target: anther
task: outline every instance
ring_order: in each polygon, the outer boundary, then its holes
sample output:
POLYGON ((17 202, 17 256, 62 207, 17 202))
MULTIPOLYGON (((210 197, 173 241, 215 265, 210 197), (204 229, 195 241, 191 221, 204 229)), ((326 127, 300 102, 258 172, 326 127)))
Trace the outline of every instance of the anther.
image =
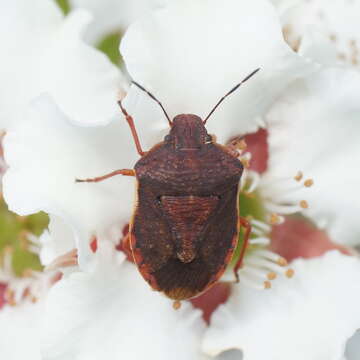
POLYGON ((308 202, 305 200, 301 200, 299 204, 302 209, 308 209, 309 207, 308 202))
POLYGON ((294 276, 295 272, 293 269, 289 268, 285 273, 286 277, 291 278, 294 276))
POLYGON ((298 182, 302 180, 303 176, 303 174, 300 170, 294 178, 294 180, 298 181, 298 182))
POLYGON ((270 289, 271 288, 271 284, 270 281, 264 281, 264 289, 270 289))
POLYGON ((275 272, 269 272, 267 275, 268 280, 272 280, 276 279, 277 275, 275 272))
POLYGON ((181 308, 181 302, 177 300, 173 302, 173 306, 174 310, 177 310, 181 308))
POLYGON ((15 293, 13 289, 7 288, 4 295, 5 297, 6 302, 11 306, 16 306, 15 295, 15 293))
POLYGON ((278 214, 274 213, 272 213, 270 217, 270 224, 273 225, 280 224, 281 222, 281 218, 278 214))
POLYGON ((311 187, 314 183, 315 182, 311 179, 308 179, 304 181, 304 186, 307 187, 311 187))
POLYGON ((288 265, 288 263, 286 259, 282 257, 279 257, 276 262, 278 265, 284 267, 288 265))

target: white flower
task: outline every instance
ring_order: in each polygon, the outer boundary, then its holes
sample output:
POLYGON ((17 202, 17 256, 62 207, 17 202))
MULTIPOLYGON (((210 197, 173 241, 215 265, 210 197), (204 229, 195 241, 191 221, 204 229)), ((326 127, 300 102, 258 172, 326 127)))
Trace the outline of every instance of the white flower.
MULTIPOLYGON (((257 65, 262 67, 261 75, 244 86, 243 92, 229 99, 209 122, 210 131, 214 131, 221 142, 246 130, 256 129, 258 125, 253 117, 265 109, 279 92, 298 74, 309 71, 308 66, 295 54, 291 52, 281 38, 281 31, 274 11, 264 0, 258 0, 245 6, 231 0, 224 8, 215 1, 203 0, 198 3, 185 2, 183 10, 180 3, 175 3, 167 10, 160 10, 131 27, 123 45, 128 67, 134 77, 141 73, 146 78, 151 74, 154 84, 160 84, 166 71, 169 92, 165 94, 166 85, 155 94, 169 106, 170 115, 192 110, 202 116, 211 109, 220 97, 257 65), (154 21, 160 26, 167 25, 171 32, 165 27, 146 44, 140 41, 149 23, 154 21), (180 56, 172 48, 177 41, 180 49, 186 39, 189 47, 181 75, 175 67, 180 56), (163 52, 169 55, 157 63, 145 59, 153 42, 163 52), (225 61, 230 52, 234 59, 225 64, 224 69, 207 56, 215 56, 213 43, 208 42, 209 37, 219 48, 215 51, 223 55, 215 57, 218 62, 225 61), (176 22, 181 22, 180 13, 186 14, 189 22, 186 33, 179 27, 174 27, 176 22), (230 37, 242 44, 234 48, 220 44, 220 39, 230 37), (192 33, 196 33, 199 15, 204 11, 202 29, 196 41, 191 39, 192 33), (228 27, 219 28, 215 33, 211 24, 215 20, 219 22, 228 21, 228 27), (266 37, 267 47, 254 48, 254 42, 264 42, 266 37), (197 87, 190 83, 198 69, 197 87), (227 18, 237 12, 244 20, 235 19, 227 18), (257 31, 259 21, 264 23, 266 30, 257 31), (137 47, 144 49, 142 54, 133 53, 137 47), (252 54, 251 58, 243 56, 244 51, 252 54), (205 68, 201 56, 207 59, 205 68), (195 61, 190 68, 190 59, 195 61), (198 95, 193 91, 198 87, 198 95), (261 17, 256 20, 255 14, 261 17), (268 87, 270 81, 275 82, 268 87), (256 97, 254 101, 248 99, 256 97)), ((80 266, 84 265, 90 258, 89 238, 93 235, 100 236, 111 225, 118 224, 119 231, 125 222, 129 221, 132 209, 134 180, 119 176, 97 184, 76 184, 74 178, 86 178, 98 176, 120 168, 132 168, 138 158, 129 129, 120 111, 108 127, 93 129, 78 128, 72 125, 74 119, 65 116, 49 97, 43 96, 32 104, 27 112, 5 139, 5 158, 10 167, 4 179, 4 195, 11 210, 23 215, 42 210, 59 216, 67 221, 76 231, 80 266)), ((164 116, 154 102, 143 93, 132 91, 127 102, 131 114, 135 113, 135 120, 143 144, 147 147, 152 146, 162 138, 159 130, 168 126, 164 116), (137 104, 130 100, 136 96, 140 100, 137 104)), ((78 95, 71 86, 68 92, 75 105, 78 95)))
POLYGON ((345 360, 357 360, 359 356, 360 352, 360 331, 358 330, 348 342, 347 345, 345 354, 346 356, 345 360))
MULTIPOLYGON (((14 273, 12 267, 13 257, 9 248, 3 252, 2 261, 0 269, 0 284, 5 287, 5 291, 0 293, 0 357, 9 360, 16 360, 24 358, 31 360, 41 360, 40 346, 42 319, 44 311, 44 300, 49 288, 59 277, 60 273, 45 273, 34 271, 28 272, 21 277, 17 277, 14 273)), ((36 249, 35 245, 32 249, 36 249)))
POLYGON ((278 279, 271 291, 259 292, 243 285, 234 286, 232 295, 227 303, 218 308, 213 315, 211 325, 206 334, 203 343, 203 349, 210 355, 214 356, 225 350, 237 348, 243 351, 245 360, 258 360, 262 359, 275 360, 291 359, 296 360, 343 360, 346 342, 360 326, 360 310, 358 305, 360 300, 360 285, 357 280, 360 275, 360 263, 357 258, 345 256, 336 251, 327 253, 324 257, 308 260, 297 260, 292 264, 297 274, 291 281, 284 279, 278 279))
POLYGON ((28 360, 41 360, 42 358, 40 352, 41 324, 41 319, 44 311, 43 302, 35 303, 25 303, 15 307, 6 306, 6 307, 0 310, 0 355, 2 359, 11 360, 27 359, 28 360))
POLYGON ((47 266, 51 265, 60 255, 66 254, 73 250, 76 246, 75 240, 76 234, 73 229, 69 226, 59 217, 54 215, 50 215, 48 229, 43 232, 39 239, 40 247, 39 257, 42 265, 47 266))
POLYGON ((116 101, 120 87, 123 82, 121 75, 105 56, 82 41, 81 36, 92 17, 84 10, 76 11, 65 19, 53 0, 35 0, 30 2, 26 0, 1 1, 0 24, 0 40, 2 45, 0 51, 1 62, 0 77, 0 90, 2 94, 0 101, 0 128, 8 128, 17 118, 32 99, 45 91, 51 93, 63 111, 70 116, 74 122, 86 122, 92 124, 106 123, 117 111, 116 101))
MULTIPOLYGON (((256 75, 217 109, 207 124, 208 132, 216 134, 218 142, 224 143, 232 137, 253 131, 262 123, 259 118, 284 88, 293 80, 314 69, 291 50, 284 42, 275 9, 265 0, 242 2, 235 0, 220 2, 216 0, 182 1, 174 0, 165 8, 157 11, 130 26, 124 37, 120 48, 130 75, 160 100, 171 118, 178 114, 191 113, 205 118, 221 97, 248 75, 257 68, 262 68, 256 75)), ((159 130, 167 130, 167 123, 161 110, 153 100, 133 86, 125 100, 124 105, 135 120, 145 149, 153 145, 159 130)))
MULTIPOLYGON (((317 260, 294 262, 298 280, 279 280, 273 292, 257 293, 251 287, 268 287, 275 277, 293 276, 291 268, 284 270, 285 260, 266 250, 272 225, 284 215, 306 210, 309 217, 329 231, 334 240, 355 244, 358 235, 356 223, 358 172, 351 164, 359 151, 356 141, 356 129, 358 73, 338 68, 323 68, 293 52, 283 40, 276 12, 268 1, 256 0, 251 2, 204 0, 174 0, 165 8, 149 14, 130 26, 121 47, 129 73, 161 101, 171 117, 179 113, 194 113, 204 118, 223 95, 258 66, 262 70, 220 106, 208 123, 209 132, 216 134, 220 143, 225 143, 236 136, 257 130, 259 126, 269 126, 269 161, 265 174, 245 171, 242 186, 243 192, 252 192, 266 212, 263 221, 253 220, 254 238, 239 278, 250 286, 234 286, 234 293, 224 308, 233 311, 235 317, 223 318, 225 310, 219 310, 204 341, 204 348, 211 356, 232 348, 242 349, 249 360, 295 358, 292 346, 299 339, 304 355, 300 360, 341 360, 345 344, 360 324, 357 307, 360 288, 355 284, 360 268, 359 259, 331 253, 317 260), (296 335, 283 345, 280 336, 288 334, 289 318, 293 313, 300 326, 292 328, 296 335), (310 347, 305 327, 310 335, 319 336, 316 343, 329 342, 330 348, 310 347), (329 316, 339 325, 334 332, 325 322, 329 316), (307 176, 299 183, 292 178, 300 169, 307 176), (315 186, 307 190, 309 178, 314 178, 315 186), (345 304, 338 294, 347 294, 349 301, 345 304), (333 318, 333 313, 343 311, 341 319, 333 318), (274 315, 278 316, 284 328, 278 327, 274 315), (334 173, 332 158, 341 171, 334 173), (313 325, 314 310, 320 318, 313 325), (338 140, 347 145, 339 148, 338 140), (346 187, 341 187, 345 175, 346 187)), ((78 250, 80 270, 76 268, 50 291, 42 346, 45 359, 54 360, 130 357, 199 359, 199 340, 203 329, 198 313, 185 303, 180 312, 174 312, 168 300, 151 291, 131 264, 124 262, 122 253, 114 252, 114 243, 118 243, 123 225, 129 221, 132 210, 134 179, 118 176, 99 183, 75 183, 76 178, 91 178, 122 168, 132 168, 138 158, 130 132, 120 111, 113 117, 116 96, 112 89, 114 108, 105 114, 87 119, 78 112, 69 113, 53 92, 39 97, 31 103, 22 119, 9 130, 5 140, 5 158, 10 167, 4 179, 4 194, 11 210, 23 215, 43 209, 53 215, 49 233, 42 237, 44 247, 41 253, 43 262, 48 265, 58 256, 75 246, 78 250), (93 236, 97 237, 98 251, 94 254, 89 247, 93 236), (108 124, 101 127, 77 127, 74 122, 85 125, 108 124)), ((123 104, 135 121, 145 151, 159 141, 168 128, 165 116, 153 100, 133 85, 123 104)), ((67 86, 67 94, 75 108, 78 104, 79 92, 67 86)), ((310 41, 305 55, 310 58, 314 47, 310 41)), ((97 108, 97 99, 93 98, 92 107, 97 108)))
POLYGON ((115 177, 105 182, 96 184, 80 184, 75 182, 76 178, 94 177, 120 168, 133 166, 137 157, 129 131, 124 120, 120 115, 106 127, 92 128, 75 127, 48 96, 43 96, 33 103, 22 122, 18 122, 15 130, 9 132, 5 139, 5 158, 10 167, 3 180, 4 196, 11 210, 23 215, 43 210, 61 217, 76 231, 80 264, 91 256, 89 244, 92 235, 105 236, 107 229, 114 224, 118 224, 119 234, 124 224, 128 222, 131 214, 135 183, 132 178, 122 177, 115 177))
POLYGON ((360 229, 357 215, 360 210, 360 192, 359 188, 360 176, 356 163, 360 156, 360 146, 357 140, 360 129, 358 119, 360 107, 357 95, 360 91, 360 75, 357 71, 338 68, 327 68, 305 80, 294 83, 266 116, 269 134, 269 159, 268 170, 259 186, 262 196, 269 199, 268 209, 285 213, 305 198, 310 206, 304 212, 321 227, 326 229, 333 240, 343 244, 354 245, 359 243, 360 229), (297 183, 291 178, 291 174, 295 174, 301 171, 309 178, 314 180, 314 186, 307 188, 303 185, 306 178, 297 183))
POLYGON ((82 360, 103 359, 108 360, 120 358, 137 360, 142 358, 153 359, 204 359, 200 351, 200 340, 204 330, 204 324, 199 310, 194 310, 190 304, 184 304, 180 310, 175 311, 170 300, 151 291, 148 286, 140 277, 134 265, 125 261, 123 253, 114 251, 113 245, 108 242, 101 242, 97 252, 97 264, 93 273, 77 272, 62 280, 53 287, 48 295, 42 343, 43 360, 62 360, 75 359, 82 360))
POLYGON ((280 1, 275 1, 282 16, 282 21, 284 25, 284 33, 287 40, 294 48, 298 48, 300 43, 308 41, 307 36, 321 38, 321 42, 328 40, 332 47, 337 61, 343 63, 353 66, 358 66, 360 60, 359 55, 359 47, 360 41, 358 17, 360 10, 360 2, 357 0, 352 1, 342 0, 334 0, 330 1, 324 0, 315 0, 311 1, 301 0, 284 0, 280 1))
POLYGON ((96 43, 107 35, 116 32, 123 32, 133 21, 142 16, 152 9, 162 5, 167 0, 100 0, 70 0, 70 3, 74 9, 81 8, 85 9, 91 12, 94 17, 94 21, 91 27, 89 27, 86 33, 86 39, 91 43, 96 43))

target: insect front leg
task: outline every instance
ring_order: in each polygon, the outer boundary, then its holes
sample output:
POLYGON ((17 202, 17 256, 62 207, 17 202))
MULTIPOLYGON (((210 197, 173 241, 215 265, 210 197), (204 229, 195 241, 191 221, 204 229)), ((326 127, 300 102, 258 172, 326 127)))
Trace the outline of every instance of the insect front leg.
POLYGON ((147 153, 143 151, 141 146, 140 142, 136 129, 133 119, 127 112, 123 106, 121 100, 118 103, 122 112, 123 113, 130 128, 135 144, 137 151, 141 157, 142 156, 147 153))
POLYGON ((121 249, 127 256, 127 258, 132 260, 133 262, 133 257, 131 247, 130 241, 131 243, 130 233, 127 233, 121 240, 121 249))
POLYGON ((246 249, 248 245, 252 227, 250 223, 247 219, 243 217, 239 217, 240 225, 245 228, 244 239, 244 240, 239 257, 237 262, 234 268, 234 273, 236 278, 236 282, 239 282, 239 277, 238 272, 242 264, 242 261, 244 257, 246 249))
POLYGON ((122 170, 117 170, 105 175, 99 177, 84 179, 75 179, 75 182, 99 182, 117 175, 131 176, 135 176, 135 171, 132 169, 120 169, 122 170))

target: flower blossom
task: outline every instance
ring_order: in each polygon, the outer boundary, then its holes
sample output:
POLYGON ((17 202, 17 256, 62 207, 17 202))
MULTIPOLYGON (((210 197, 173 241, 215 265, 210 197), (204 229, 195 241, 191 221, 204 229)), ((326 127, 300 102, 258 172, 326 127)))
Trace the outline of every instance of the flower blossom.
MULTIPOLYGON (((324 61, 317 51, 318 39, 310 38, 297 54, 284 41, 277 11, 268 0, 255 0, 250 2, 205 0, 174 0, 159 9, 146 14, 128 28, 120 47, 129 75, 161 100, 170 117, 180 113, 194 113, 204 118, 220 98, 256 68, 262 69, 218 108, 207 124, 208 132, 216 134, 218 143, 226 144, 236 138, 265 128, 268 158, 261 172, 250 165, 256 154, 243 148, 239 150, 239 157, 246 167, 241 184, 244 208, 247 200, 259 204, 259 211, 249 212, 254 231, 240 274, 241 284, 231 285, 231 293, 226 303, 214 311, 210 323, 206 328, 199 311, 186 301, 178 312, 174 311, 169 300, 152 291, 118 249, 123 227, 129 222, 132 210, 134 179, 119 176, 94 184, 75 184, 75 179, 99 176, 120 168, 132 168, 139 157, 120 110, 115 111, 116 100, 126 93, 123 105, 134 118, 143 148, 147 151, 167 133, 168 125, 161 110, 154 101, 136 87, 119 87, 120 70, 102 71, 111 67, 102 57, 103 65, 91 74, 93 79, 107 80, 109 94, 87 97, 91 102, 88 116, 83 106, 84 100, 77 87, 63 83, 61 89, 71 100, 71 108, 49 86, 44 94, 32 93, 32 100, 9 129, 4 142, 5 158, 9 168, 3 180, 5 198, 11 210, 23 216, 43 209, 50 214, 49 232, 42 234, 40 255, 44 265, 61 267, 65 276, 48 291, 41 340, 41 353, 44 359, 88 359, 124 357, 137 359, 145 355, 151 358, 205 359, 225 353, 231 359, 237 359, 241 350, 246 359, 287 359, 344 360, 346 344, 360 326, 358 274, 360 267, 358 258, 333 251, 314 259, 297 259, 288 268, 284 259, 269 249, 272 230, 283 223, 289 215, 300 214, 325 231, 332 242, 347 246, 358 245, 359 233, 357 221, 359 175, 353 164, 360 151, 356 138, 360 76, 356 70, 324 61), (95 238, 97 249, 91 248, 95 238)), ((80 64, 99 52, 78 41, 74 49, 85 47, 90 52, 78 59, 80 64)), ((96 83, 88 82, 85 95, 102 93, 96 83)), ((93 69, 80 66, 84 76, 93 69)), ((233 281, 232 276, 225 276, 223 281, 233 281)), ((63 21, 72 21, 76 13, 63 21)), ((283 5, 284 14, 291 7, 283 5)), ((54 47, 62 40, 55 38, 54 47)))
POLYGON ((124 0, 120 1, 114 0, 104 0, 100 1, 92 0, 70 0, 70 3, 74 9, 86 9, 93 15, 94 20, 86 32, 86 39, 91 43, 95 44, 108 35, 118 32, 123 32, 134 21, 153 9, 165 4, 165 0, 124 0))
POLYGON ((124 85, 124 81, 119 72, 107 59, 104 55, 84 43, 82 39, 82 34, 91 20, 91 15, 84 10, 75 11, 65 18, 53 0, 35 0, 31 2, 24 0, 3 1, 1 5, 0 37, 2 44, 0 51, 2 62, 0 73, 1 82, 0 86, 2 95, 0 102, 0 129, 7 129, 23 115, 23 110, 32 99, 44 92, 50 93, 60 107, 75 122, 85 118, 91 123, 103 123, 109 120, 117 111, 116 101, 120 87, 124 85), (18 40, 21 39, 21 47, 18 40))
POLYGON ((360 40, 358 28, 358 16, 360 9, 360 2, 356 0, 352 1, 340 0, 334 0, 330 2, 323 0, 303 1, 305 0, 296 1, 286 0, 277 2, 277 6, 281 14, 285 38, 292 47, 296 49, 300 46, 312 46, 314 51, 319 54, 326 55, 327 61, 346 65, 357 68, 359 64, 359 44, 360 40))

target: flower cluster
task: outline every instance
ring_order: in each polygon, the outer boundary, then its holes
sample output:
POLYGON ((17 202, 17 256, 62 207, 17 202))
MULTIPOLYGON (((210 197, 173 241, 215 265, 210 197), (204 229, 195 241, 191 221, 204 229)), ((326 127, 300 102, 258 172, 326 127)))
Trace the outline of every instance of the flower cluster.
POLYGON ((356 360, 360 353, 360 341, 356 332, 360 327, 360 263, 356 248, 360 241, 360 173, 357 168, 359 158, 360 109, 359 34, 360 1, 290 0, 123 0, 70 0, 71 11, 65 16, 53 0, 3 0, 0 5, 1 70, 0 127, 5 135, 2 141, 1 160, 3 196, 10 210, 23 217, 42 211, 49 215, 48 228, 39 236, 31 235, 27 249, 38 256, 44 269, 30 272, 20 278, 14 271, 11 251, 5 251, 0 262, 0 356, 5 359, 55 360, 130 359, 195 359, 298 360, 356 360), (146 151, 162 140, 170 129, 161 107, 130 81, 135 80, 158 98, 171 118, 178 114, 191 113, 204 118, 223 95, 258 67, 259 72, 223 102, 206 124, 208 132, 215 135, 218 143, 231 146, 245 167, 240 186, 240 212, 252 225, 251 238, 239 273, 240 283, 235 285, 232 269, 239 255, 243 238, 241 233, 237 251, 220 283, 197 299, 183 302, 180 309, 174 311, 171 299, 151 290, 121 247, 133 211, 135 180, 129 177, 116 176, 97 183, 77 183, 76 179, 94 178, 122 168, 132 169, 139 158, 131 133, 117 104, 119 100, 134 120, 142 147, 146 151), (110 59, 100 50, 108 38, 122 39, 119 51, 110 59))

